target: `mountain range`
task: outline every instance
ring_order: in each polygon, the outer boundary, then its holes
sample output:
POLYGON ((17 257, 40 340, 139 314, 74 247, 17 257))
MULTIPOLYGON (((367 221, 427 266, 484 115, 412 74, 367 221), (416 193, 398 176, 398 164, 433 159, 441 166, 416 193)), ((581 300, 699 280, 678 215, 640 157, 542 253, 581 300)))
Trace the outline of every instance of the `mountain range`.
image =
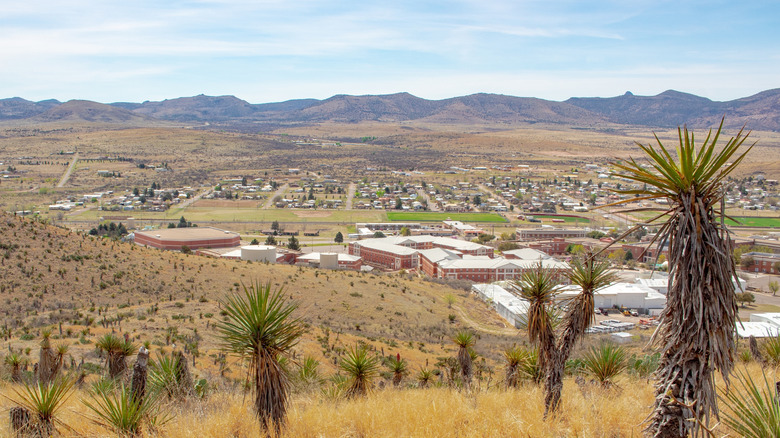
POLYGON ((780 131, 780 89, 773 89, 740 99, 721 102, 690 94, 671 90, 652 96, 636 96, 629 92, 621 96, 606 98, 571 98, 562 102, 533 98, 481 93, 439 100, 427 100, 405 93, 360 96, 338 95, 323 100, 303 99, 274 103, 252 104, 233 96, 196 96, 138 103, 124 102, 105 104, 80 100, 61 102, 54 100, 35 102, 16 97, 0 100, 0 120, 29 120, 33 122, 82 119, 87 121, 141 125, 157 121, 188 123, 213 123, 223 125, 260 122, 281 124, 333 122, 352 123, 367 121, 394 122, 417 121, 446 124, 504 124, 508 125, 542 123, 589 127, 608 123, 666 128, 686 124, 692 127, 706 127, 716 125, 725 114, 728 127, 738 127, 744 125, 756 130, 780 131))

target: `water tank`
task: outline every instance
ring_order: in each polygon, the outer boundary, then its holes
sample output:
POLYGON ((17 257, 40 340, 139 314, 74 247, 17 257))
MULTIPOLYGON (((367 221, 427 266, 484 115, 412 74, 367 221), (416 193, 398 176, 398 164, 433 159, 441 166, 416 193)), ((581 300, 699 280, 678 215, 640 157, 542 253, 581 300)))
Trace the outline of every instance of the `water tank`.
POLYGON ((274 263, 276 262, 276 247, 267 245, 250 245, 241 247, 241 259, 244 260, 265 262, 274 263))
POLYGON ((127 217, 127 224, 126 228, 129 229, 135 229, 135 220, 133 217, 129 217, 128 219, 127 217))
POLYGON ((338 269, 338 253, 320 253, 320 268, 329 269, 338 269))

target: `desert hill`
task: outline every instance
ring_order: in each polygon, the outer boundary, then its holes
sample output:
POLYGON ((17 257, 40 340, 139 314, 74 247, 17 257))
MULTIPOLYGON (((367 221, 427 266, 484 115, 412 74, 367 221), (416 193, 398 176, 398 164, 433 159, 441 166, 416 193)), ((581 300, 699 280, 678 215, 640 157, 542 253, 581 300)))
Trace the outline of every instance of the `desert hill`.
POLYGON ((33 117, 31 121, 40 122, 86 122, 131 125, 145 125, 154 124, 155 120, 140 114, 135 113, 125 109, 90 101, 82 100, 72 100, 51 108, 33 117))
POLYGON ((604 116, 613 123, 639 125, 665 127, 675 127, 686 123, 692 127, 706 127, 716 125, 725 114, 728 127, 739 127, 746 123, 750 129, 777 131, 780 127, 780 88, 762 92, 749 97, 725 102, 718 102, 690 94, 669 90, 654 96, 635 96, 629 92, 621 96, 609 98, 572 98, 565 101, 570 104, 604 116))
POLYGON ((31 101, 17 97, 12 98, 0 99, 0 120, 6 120, 21 119, 33 117, 52 108, 62 103, 53 99, 36 102, 31 101))
POLYGON ((61 104, 56 101, 31 102, 18 98, 0 100, 0 120, 21 119, 34 117, 39 121, 61 120, 73 117, 89 121, 106 121, 114 123, 149 123, 155 120, 243 125, 306 124, 329 122, 343 123, 420 121, 447 124, 484 124, 515 125, 543 123, 583 127, 608 124, 633 125, 666 128, 687 124, 696 128, 712 126, 725 115, 729 127, 738 127, 747 124, 750 129, 780 131, 780 88, 732 101, 720 102, 670 89, 655 96, 636 96, 629 92, 621 96, 606 98, 575 97, 562 102, 532 98, 482 93, 439 100, 428 100, 405 93, 360 96, 338 95, 323 100, 300 99, 274 103, 252 104, 233 96, 196 96, 141 103, 121 102, 105 105, 83 101, 72 101, 61 104), (145 118, 132 118, 130 114, 145 118))
MULTIPOLYGON (((0 335, 10 333, 9 345, 15 348, 28 345, 34 347, 39 331, 46 327, 53 328, 58 338, 77 337, 85 330, 93 334, 111 330, 129 333, 140 342, 147 340, 162 347, 171 343, 170 332, 178 333, 182 343, 197 339, 201 353, 218 351, 213 325, 220 317, 220 299, 256 281, 284 288, 300 305, 297 315, 311 327, 301 345, 301 352, 314 355, 323 362, 335 349, 358 341, 367 342, 379 350, 398 351, 417 364, 446 354, 453 348, 449 338, 457 329, 469 327, 478 332, 485 356, 497 359, 502 347, 520 341, 519 331, 507 327, 492 309, 463 290, 405 275, 387 275, 324 270, 216 259, 139 247, 133 244, 98 238, 0 212, 0 294, 5 302, 0 309, 0 335), (456 295, 457 302, 450 309, 444 298, 446 294, 456 295), (455 324, 449 321, 449 314, 455 314, 455 324)), ((84 354, 93 349, 87 342, 70 348, 84 354)))

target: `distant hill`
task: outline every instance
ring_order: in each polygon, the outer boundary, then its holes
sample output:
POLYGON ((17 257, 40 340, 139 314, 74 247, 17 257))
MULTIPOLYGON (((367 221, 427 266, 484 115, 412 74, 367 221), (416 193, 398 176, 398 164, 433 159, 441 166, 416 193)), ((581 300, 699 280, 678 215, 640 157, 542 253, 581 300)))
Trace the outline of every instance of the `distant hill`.
POLYGON ((54 107, 62 103, 53 99, 37 102, 29 101, 25 99, 17 97, 0 99, 0 120, 6 120, 21 119, 33 117, 54 107))
POLYGON ((103 123, 136 124, 147 124, 155 121, 147 117, 122 108, 90 101, 80 100, 72 100, 51 108, 33 117, 34 121, 46 122, 65 121, 81 121, 103 123))
POLYGON ((0 120, 35 118, 43 121, 75 119, 116 123, 148 123, 157 120, 183 122, 231 124, 252 127, 282 124, 334 122, 353 123, 366 121, 397 122, 417 120, 447 124, 512 124, 549 123, 585 127, 608 123, 666 128, 687 124, 692 127, 714 126, 725 114, 729 128, 747 125, 750 129, 780 131, 780 88, 722 103, 687 93, 669 90, 654 96, 636 96, 629 92, 621 96, 606 98, 575 97, 562 102, 532 98, 482 93, 440 100, 427 100, 405 93, 385 95, 337 95, 324 100, 300 99, 274 103, 252 104, 233 96, 197 96, 139 103, 119 102, 106 105, 85 101, 72 101, 62 104, 54 100, 33 102, 18 98, 0 100, 0 120))
POLYGON ((257 109, 249 103, 234 96, 211 96, 200 95, 192 97, 185 97, 157 102, 145 102, 134 107, 127 103, 113 104, 130 110, 135 113, 160 119, 174 121, 223 121, 250 118, 255 115, 257 109))
POLYGON ((565 102, 603 116, 613 123, 665 127, 673 127, 685 124, 694 127, 711 126, 718 123, 725 114, 728 126, 735 127, 747 124, 750 129, 780 131, 780 88, 762 92, 750 97, 724 102, 718 102, 690 94, 669 90, 655 96, 635 96, 629 92, 621 96, 609 98, 571 98, 565 102))

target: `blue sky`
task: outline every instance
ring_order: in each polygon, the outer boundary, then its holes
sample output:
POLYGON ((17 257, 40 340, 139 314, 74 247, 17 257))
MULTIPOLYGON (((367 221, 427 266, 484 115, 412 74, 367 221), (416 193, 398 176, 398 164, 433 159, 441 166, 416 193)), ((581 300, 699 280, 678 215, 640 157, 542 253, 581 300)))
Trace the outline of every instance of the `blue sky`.
POLYGON ((573 96, 616 96, 628 91, 642 95, 653 95, 672 88, 717 100, 730 100, 780 86, 780 1, 560 1, 548 0, 374 1, 258 0, 146 1, 30 0, 22 2, 5 2, 0 17, 0 98, 18 96, 31 100, 80 98, 104 102, 156 100, 201 94, 216 95, 231 94, 255 104, 301 98, 326 98, 336 94, 384 94, 406 91, 423 98, 438 99, 482 92, 563 100, 573 96))

